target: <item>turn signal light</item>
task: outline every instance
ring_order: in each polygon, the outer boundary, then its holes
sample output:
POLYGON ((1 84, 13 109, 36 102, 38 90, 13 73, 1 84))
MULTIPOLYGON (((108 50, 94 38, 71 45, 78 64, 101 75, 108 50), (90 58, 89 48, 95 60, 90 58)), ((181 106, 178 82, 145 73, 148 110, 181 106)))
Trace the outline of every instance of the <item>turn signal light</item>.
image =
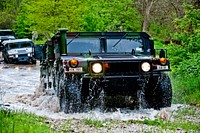
POLYGON ((78 61, 74 59, 70 60, 69 63, 70 67, 74 68, 78 66, 78 61))
POLYGON ((166 58, 160 58, 160 63, 163 65, 165 65, 167 61, 166 58))

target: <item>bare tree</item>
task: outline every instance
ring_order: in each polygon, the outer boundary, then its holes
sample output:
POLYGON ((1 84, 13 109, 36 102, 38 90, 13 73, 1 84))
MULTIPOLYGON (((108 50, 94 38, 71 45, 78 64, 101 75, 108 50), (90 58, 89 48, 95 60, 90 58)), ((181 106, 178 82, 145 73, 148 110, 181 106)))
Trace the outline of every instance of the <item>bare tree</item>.
POLYGON ((150 19, 151 13, 150 15, 151 10, 154 5, 158 0, 141 0, 142 10, 143 8, 143 14, 144 18, 142 24, 142 30, 143 32, 147 32, 148 31, 149 21, 150 23, 150 19))

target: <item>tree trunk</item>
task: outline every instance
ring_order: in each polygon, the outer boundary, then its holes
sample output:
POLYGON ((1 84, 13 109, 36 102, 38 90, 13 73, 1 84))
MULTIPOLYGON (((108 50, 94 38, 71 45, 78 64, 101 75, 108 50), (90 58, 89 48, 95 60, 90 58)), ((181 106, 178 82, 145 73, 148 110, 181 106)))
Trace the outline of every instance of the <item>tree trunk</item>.
POLYGON ((156 1, 157 0, 143 0, 143 7, 144 15, 143 13, 144 17, 142 25, 142 30, 143 32, 147 32, 148 30, 150 19, 150 12, 153 5, 156 1))

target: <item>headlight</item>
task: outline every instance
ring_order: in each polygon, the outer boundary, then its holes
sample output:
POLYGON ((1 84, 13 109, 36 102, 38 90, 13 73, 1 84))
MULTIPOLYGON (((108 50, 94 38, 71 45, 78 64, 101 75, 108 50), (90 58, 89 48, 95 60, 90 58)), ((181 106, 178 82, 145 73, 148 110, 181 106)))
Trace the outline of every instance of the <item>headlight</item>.
POLYGON ((94 73, 98 73, 102 72, 103 68, 101 63, 96 63, 92 64, 92 70, 94 73))
POLYGON ((143 62, 145 63, 142 63, 141 67, 144 72, 146 72, 150 71, 151 67, 151 65, 147 62, 143 62))
POLYGON ((31 55, 29 52, 28 54, 29 58, 31 55))
POLYGON ((15 57, 18 58, 18 54, 16 54, 15 57))

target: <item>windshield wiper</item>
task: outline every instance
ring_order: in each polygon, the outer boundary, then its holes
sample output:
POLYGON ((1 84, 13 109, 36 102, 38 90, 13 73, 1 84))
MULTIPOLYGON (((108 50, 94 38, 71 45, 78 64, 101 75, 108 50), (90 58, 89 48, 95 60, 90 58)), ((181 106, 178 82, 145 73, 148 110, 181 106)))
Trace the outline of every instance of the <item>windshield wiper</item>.
POLYGON ((75 39, 81 34, 79 33, 77 33, 75 37, 70 40, 67 44, 67 46, 75 39))
POLYGON ((115 47, 127 34, 127 33, 123 35, 112 47, 115 47))

